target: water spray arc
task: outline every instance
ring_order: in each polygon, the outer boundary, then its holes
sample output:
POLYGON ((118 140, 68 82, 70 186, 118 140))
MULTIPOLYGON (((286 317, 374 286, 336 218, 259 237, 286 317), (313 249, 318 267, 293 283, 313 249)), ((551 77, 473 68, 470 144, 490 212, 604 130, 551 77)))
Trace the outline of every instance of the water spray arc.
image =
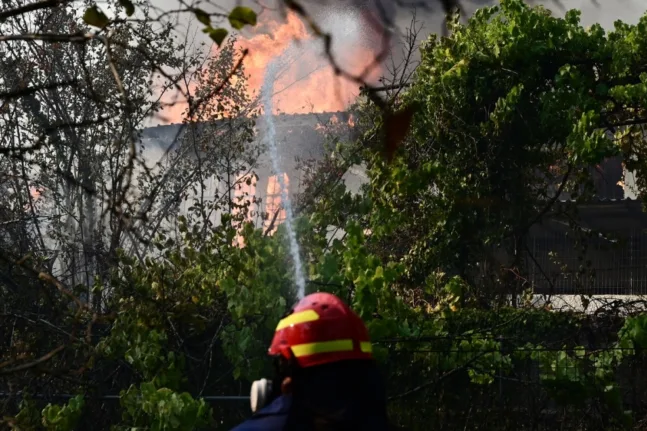
POLYGON ((293 225, 293 214, 291 202, 285 184, 285 178, 280 168, 279 157, 276 139, 276 132, 273 114, 272 98, 274 90, 274 83, 276 79, 277 71, 279 64, 275 59, 268 66, 265 73, 263 85, 261 91, 263 110, 263 116, 265 121, 266 133, 265 138, 269 149, 273 172, 277 175, 281 192, 281 202, 286 212, 285 223, 288 233, 290 250, 294 263, 295 279, 297 287, 297 294, 299 299, 303 298, 305 294, 305 283, 299 247, 293 225))

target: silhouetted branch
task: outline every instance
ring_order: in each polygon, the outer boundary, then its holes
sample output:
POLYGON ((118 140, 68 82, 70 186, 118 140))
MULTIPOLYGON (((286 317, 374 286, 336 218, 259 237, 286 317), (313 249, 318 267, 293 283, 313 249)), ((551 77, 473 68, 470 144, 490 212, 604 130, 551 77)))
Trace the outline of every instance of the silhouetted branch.
POLYGON ((60 352, 65 349, 66 345, 61 345, 48 353, 37 359, 31 362, 17 366, 12 368, 4 369, 0 368, 0 375, 4 375, 17 372, 26 370, 37 366, 51 359, 55 356, 60 352))
POLYGON ((31 12, 52 7, 56 7, 62 5, 66 3, 71 3, 71 0, 45 0, 41 1, 27 4, 26 5, 4 11, 0 11, 0 21, 4 21, 8 18, 17 16, 31 12))
POLYGON ((65 86, 69 86, 76 85, 79 81, 75 79, 70 79, 72 80, 68 80, 45 84, 37 86, 31 87, 27 87, 19 89, 1 92, 0 93, 0 99, 13 99, 32 94, 42 90, 46 90, 65 86))
POLYGON ((380 92, 394 90, 411 87, 411 83, 401 83, 403 84, 384 85, 386 86, 376 87, 368 87, 370 88, 361 87, 360 90, 363 90, 375 92, 380 92))
POLYGON ((444 373, 436 379, 432 381, 426 382, 415 387, 405 392, 389 397, 387 401, 391 401, 404 398, 409 396, 429 387, 434 386, 440 384, 444 380, 453 375, 468 368, 472 364, 485 355, 488 352, 481 352, 473 357, 464 364, 449 371, 444 373))
POLYGON ((95 39, 97 35, 90 33, 61 34, 47 33, 36 33, 32 34, 20 34, 0 35, 0 42, 15 41, 40 41, 47 42, 70 43, 83 43, 95 39))
POLYGON ((274 229, 275 223, 282 208, 280 205, 275 212, 272 219, 270 224, 268 227, 265 231, 264 236, 268 236, 272 231, 274 229))

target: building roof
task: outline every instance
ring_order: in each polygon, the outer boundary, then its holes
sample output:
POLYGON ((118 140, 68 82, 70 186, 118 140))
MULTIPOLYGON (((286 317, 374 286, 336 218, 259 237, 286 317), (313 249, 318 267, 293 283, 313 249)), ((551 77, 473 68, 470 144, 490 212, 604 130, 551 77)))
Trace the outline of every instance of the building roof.
MULTIPOLYGON (((319 130, 318 125, 325 125, 330 123, 335 116, 339 122, 348 122, 350 114, 346 112, 328 112, 324 113, 300 114, 281 114, 274 116, 277 142, 281 154, 290 157, 306 158, 323 156, 324 146, 324 135, 319 130)), ((187 129, 185 124, 177 124, 161 125, 144 129, 141 133, 141 142, 146 147, 156 147, 164 150, 176 145, 187 129)), ((256 119, 256 126, 259 130, 259 138, 263 137, 262 129, 265 120, 262 116, 256 119)))

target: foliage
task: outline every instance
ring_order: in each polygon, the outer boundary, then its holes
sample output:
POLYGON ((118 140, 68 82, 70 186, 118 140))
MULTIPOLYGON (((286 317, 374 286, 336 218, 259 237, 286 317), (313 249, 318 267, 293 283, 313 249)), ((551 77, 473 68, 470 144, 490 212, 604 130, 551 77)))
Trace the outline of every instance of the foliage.
MULTIPOLYGON (((463 26, 455 16, 451 23, 452 36, 440 39, 433 36, 421 48, 422 60, 407 91, 393 96, 393 110, 415 108, 411 131, 393 163, 385 163, 375 150, 380 145, 381 113, 372 102, 360 101, 354 111, 362 139, 348 142, 331 137, 333 154, 306 172, 309 182, 300 202, 309 219, 302 222, 301 237, 311 256, 310 288, 331 290, 348 299, 367 321, 373 337, 383 340, 376 352, 388 367, 393 416, 404 421, 425 411, 434 413, 412 424, 423 429, 470 429, 465 420, 486 424, 497 421, 490 429, 536 429, 537 423, 569 423, 580 429, 627 429, 632 419, 643 419, 645 412, 624 394, 628 369, 644 359, 629 340, 640 340, 642 315, 622 320, 591 319, 586 316, 532 309, 533 285, 528 281, 531 270, 543 271, 527 244, 531 228, 554 221, 565 225, 583 248, 595 233, 582 234, 575 204, 557 205, 560 195, 582 204, 595 195, 589 169, 609 157, 620 154, 637 170, 643 145, 641 97, 645 17, 635 27, 617 22, 615 31, 605 32, 598 24, 586 30, 579 24, 579 11, 569 11, 564 19, 553 18, 544 8, 532 8, 517 0, 503 0, 500 6, 482 9, 463 26), (369 179, 356 191, 339 180, 353 168, 363 170, 369 179), (545 420, 542 401, 563 412, 545 420), (505 398, 504 385, 531 398, 505 398), (520 412, 502 419, 501 404, 520 412), (634 127, 632 146, 626 145, 623 136, 634 127), (605 330, 599 340, 591 332, 605 330), (625 99, 628 90, 636 99, 625 99), (511 303, 521 309, 505 308, 511 303)), ((578 270, 581 285, 587 286, 585 261, 580 257, 578 270)))
MULTIPOLYGON (((177 68, 188 67, 197 59, 191 54, 179 59, 178 52, 184 49, 175 39, 172 26, 156 26, 147 19, 148 9, 144 3, 138 2, 143 19, 135 23, 116 23, 111 29, 111 45, 94 40, 85 45, 65 43, 42 49, 37 41, 3 43, 0 47, 3 59, 0 69, 3 79, 3 91, 10 92, 27 85, 36 88, 49 85, 54 78, 79 83, 30 93, 6 102, 1 117, 5 138, 2 143, 2 185, 6 198, 2 205, 3 217, 10 227, 11 245, 3 249, 3 267, 7 266, 6 260, 17 260, 31 253, 39 268, 58 275, 66 284, 74 287, 91 285, 95 277, 105 278, 118 248, 132 242, 133 222, 126 228, 122 218, 137 219, 147 212, 145 203, 134 198, 148 190, 131 181, 138 171, 144 169, 136 142, 138 131, 147 117, 161 108, 161 103, 153 97, 163 95, 168 82, 154 77, 159 67, 177 68), (31 149, 18 156, 7 151, 19 144, 31 149), (125 77, 125 85, 115 78, 115 74, 125 77), (104 55, 110 55, 110 61, 104 61, 104 55), (162 88, 152 87, 153 81, 162 88)), ((87 32, 88 28, 82 23, 71 5, 64 5, 48 14, 36 13, 28 28, 43 28, 52 33, 62 33, 69 30, 87 32)), ((24 17, 14 17, 4 23, 9 29, 22 29, 24 17)), ((95 307, 102 300, 87 289, 82 296, 93 300, 95 307)), ((159 184, 163 179, 149 176, 150 183, 159 184)), ((120 7, 114 2, 108 2, 103 7, 120 7)))
POLYGON ((488 429, 512 430, 535 426, 539 429, 549 429, 553 420, 571 427, 615 429, 631 429, 634 422, 644 417, 642 407, 625 394, 629 387, 642 393, 646 389, 624 379, 645 361, 642 351, 632 350, 627 328, 633 328, 644 319, 643 315, 624 319, 608 319, 575 314, 556 313, 543 310, 505 309, 498 312, 469 310, 452 311, 448 305, 442 312, 442 318, 430 323, 416 340, 407 339, 387 341, 390 353, 387 363, 395 372, 389 382, 392 397, 391 410, 393 417, 414 429, 423 429, 431 424, 440 429, 454 429, 474 423, 492 424, 488 429), (418 411, 418 420, 412 422, 406 418, 418 411), (599 412, 592 415, 589 408, 599 412))
POLYGON ((133 386, 121 394, 121 403, 124 410, 123 421, 132 425, 125 426, 120 424, 113 429, 131 429, 135 427, 145 426, 157 431, 172 430, 190 431, 196 429, 202 429, 212 424, 212 411, 206 404, 204 400, 196 400, 187 393, 177 393, 168 388, 157 389, 153 383, 142 383, 139 389, 133 386))
MULTIPOLYGON (((254 221, 260 214, 252 214, 250 209, 256 198, 249 193, 249 186, 256 182, 255 170, 258 166, 260 156, 264 150, 264 146, 256 137, 254 129, 258 108, 248 89, 246 71, 243 65, 236 66, 243 55, 237 47, 236 38, 230 38, 217 54, 206 59, 192 75, 192 82, 195 86, 194 98, 201 101, 200 109, 194 112, 189 106, 183 114, 184 124, 178 136, 166 136, 167 139, 176 141, 174 149, 159 161, 155 178, 163 178, 165 185, 158 193, 158 197, 149 212, 150 229, 146 229, 146 237, 153 238, 158 234, 173 236, 177 234, 178 219, 181 209, 194 229, 199 226, 204 237, 208 236, 209 229, 220 222, 220 214, 230 215, 229 222, 239 229, 245 221, 254 221)), ((158 183, 150 178, 150 173, 144 172, 138 178, 146 195, 151 195, 158 187, 158 183)))
MULTIPOLYGON (((226 16, 230 25, 235 29, 239 30, 246 26, 255 26, 257 19, 256 12, 248 7, 236 6, 226 15, 221 12, 211 14, 197 7, 190 8, 190 10, 198 21, 206 27, 202 31, 209 35, 216 44, 220 46, 229 33, 227 29, 220 27, 214 29, 211 25, 211 16, 221 17, 226 16)), ((86 24, 102 29, 104 29, 119 19, 118 15, 115 20, 110 19, 97 4, 93 4, 84 11, 83 20, 86 24)), ((131 0, 119 0, 119 3, 128 18, 136 12, 136 3, 131 0)), ((149 6, 145 3, 144 6, 149 6)))
POLYGON ((62 406, 50 404, 43 409, 42 414, 42 421, 45 428, 49 431, 65 431, 75 428, 82 412, 84 405, 83 397, 79 395, 71 399, 66 405, 62 406))
MULTIPOLYGON (((392 98, 394 109, 416 107, 412 130, 394 163, 387 164, 376 154, 382 113, 374 104, 361 101, 355 111, 359 142, 335 139, 332 155, 310 172, 300 217, 295 222, 308 272, 308 291, 330 290, 348 301, 367 323, 378 359, 387 371, 391 414, 397 423, 420 429, 470 429, 475 422, 491 429, 540 429, 560 424, 576 429, 625 429, 645 416, 644 408, 624 395, 629 367, 644 363, 647 323, 645 315, 608 317, 555 312, 536 308, 520 299, 526 286, 521 280, 529 253, 524 247, 530 226, 547 219, 559 190, 583 200, 591 195, 579 190, 590 165, 612 154, 639 155, 643 144, 632 124, 639 123, 644 97, 645 21, 636 26, 617 25, 615 32, 581 28, 576 11, 559 20, 518 0, 504 0, 499 7, 483 9, 464 26, 452 20, 452 37, 428 40, 410 90, 392 98), (350 191, 341 179, 352 166, 361 166, 369 180, 357 190, 350 191), (616 127, 616 140, 605 132, 616 127), (505 416, 496 406, 511 408, 505 416)), ((72 288, 48 274, 55 268, 46 252, 8 261, 0 285, 3 302, 2 348, 0 375, 11 377, 2 390, 24 390, 21 405, 8 401, 3 421, 14 429, 125 429, 181 430, 227 428, 248 414, 246 407, 209 407, 203 396, 246 394, 251 380, 272 373, 265 353, 276 324, 295 300, 292 264, 283 226, 272 236, 255 227, 249 194, 235 195, 242 185, 251 185, 260 149, 254 142, 255 105, 246 91, 245 69, 235 69, 233 84, 221 87, 242 55, 221 28, 212 28, 209 12, 190 10, 223 48, 193 75, 203 109, 186 113, 194 121, 166 161, 134 175, 147 217, 139 217, 142 241, 128 240, 122 212, 114 213, 106 233, 83 204, 83 193, 60 178, 37 172, 38 184, 58 195, 68 215, 57 220, 65 262, 72 288), (66 403, 44 405, 28 398, 29 392, 79 394, 66 403), (77 250, 75 246, 91 231, 100 247, 77 250), (80 256, 101 268, 87 273, 73 268, 80 256), (207 182, 214 180, 227 186, 206 198, 207 182), (118 394, 119 402, 110 405, 92 395, 118 394), (71 229, 78 218, 86 229, 71 229)), ((146 105, 152 67, 138 68, 138 50, 122 47, 114 52, 117 64, 131 76, 128 91, 133 106, 126 108, 109 66, 90 61, 114 109, 115 121, 70 137, 61 132, 59 144, 36 154, 47 165, 73 165, 88 186, 99 186, 94 170, 117 167, 111 184, 122 184, 132 174, 125 144, 115 154, 116 166, 104 155, 117 124, 128 137, 153 105, 146 105)), ((38 250, 36 230, 21 224, 1 240, 21 252, 38 250)), ((21 108, 44 121, 31 125, 34 138, 59 111, 44 101, 21 108)), ((21 213, 31 183, 5 186, 17 204, 3 210, 3 216, 21 213)), ((114 28, 122 22, 92 5, 83 18, 89 25, 114 28)), ((56 90, 76 119, 101 111, 98 106, 74 105, 77 95, 56 90)), ((256 16, 243 7, 225 14, 233 28, 255 24, 256 16)), ((170 54, 177 47, 163 31, 152 51, 170 54)), ((53 28, 78 25, 71 11, 62 11, 53 28)), ((143 3, 119 0, 111 5, 133 15, 143 3)), ((57 72, 74 65, 74 56, 61 53, 55 58, 57 72)), ((23 165, 9 157, 0 161, 19 173, 23 165)), ((123 40, 140 33, 123 24, 123 40)), ((119 192, 106 186, 102 190, 118 202, 119 192)), ((14 120, 16 139, 23 123, 14 120)))
MULTIPOLYGON (((403 266, 403 275, 397 283, 416 300, 435 307, 447 281, 457 276, 466 283, 464 303, 498 307, 505 303, 510 294, 516 302, 531 285, 529 273, 543 271, 528 245, 530 230, 547 222, 569 227, 569 234, 579 242, 583 257, 594 232, 583 233, 575 204, 586 202, 596 193, 590 167, 621 153, 629 169, 640 169, 644 141, 639 131, 644 119, 640 106, 644 57, 640 54, 647 40, 643 31, 647 17, 635 26, 618 23, 615 31, 605 32, 598 24, 586 29, 579 24, 579 11, 569 11, 564 19, 554 18, 545 8, 528 6, 518 0, 503 0, 499 6, 480 9, 464 26, 455 16, 451 23, 452 37, 443 38, 431 37, 421 48, 422 59, 408 90, 393 97, 393 110, 415 108, 411 131, 393 163, 385 163, 375 151, 380 142, 381 115, 372 103, 359 102, 357 127, 365 134, 359 142, 339 143, 333 157, 329 157, 310 176, 310 187, 303 194, 309 197, 307 209, 318 230, 345 229, 355 222, 368 232, 367 246, 383 263, 397 262, 403 266), (360 191, 354 194, 336 180, 353 166, 363 168, 369 179, 360 191), (560 204, 559 199, 572 198, 574 203, 560 204), (629 146, 627 133, 634 137, 629 146)), ((572 271, 578 273, 578 282, 586 288, 588 272, 583 258, 572 271)), ((549 276, 544 284, 553 284, 549 276)))
MULTIPOLYGON (((223 413, 214 412, 204 401, 194 395, 204 392, 231 395, 238 379, 250 380, 271 373, 265 352, 275 324, 286 311, 286 304, 293 301, 293 283, 282 228, 274 237, 266 236, 248 224, 241 233, 226 222, 215 227, 206 241, 200 229, 190 229, 184 220, 180 226, 181 246, 160 237, 157 242, 161 249, 161 257, 140 262, 122 253, 120 264, 107 284, 97 288, 112 292, 106 308, 111 320, 108 328, 95 327, 91 346, 82 346, 89 355, 80 357, 85 364, 84 383, 104 393, 120 393, 120 414, 104 416, 93 402, 87 402, 86 419, 123 429, 142 427, 161 430, 203 429, 213 425, 214 419, 232 425, 223 413), (243 249, 233 241, 238 232, 242 235, 246 245, 243 249)), ((73 399, 65 406, 51 406, 43 409, 43 425, 54 429, 74 429, 83 400, 73 399)), ((52 364, 62 370, 68 365, 61 358, 52 364)), ((15 419, 17 423, 29 416, 26 408, 15 419)), ((92 329, 92 321, 85 315, 81 321, 92 329)))
MULTIPOLYGON (((145 15, 133 23, 116 21, 110 23, 111 62, 102 62, 106 44, 67 45, 41 52, 42 57, 16 56, 30 46, 4 44, 3 76, 34 72, 27 63, 34 60, 39 68, 60 73, 92 74, 94 80, 69 90, 57 88, 9 101, 2 115, 8 136, 26 141, 33 138, 34 149, 25 160, 0 152, 0 163, 16 175, 1 184, 8 197, 1 214, 11 230, 2 236, 1 327, 13 329, 2 333, 0 392, 77 393, 122 394, 119 402, 86 399, 83 407, 75 397, 64 406, 43 407, 39 401, 2 405, 6 422, 17 429, 85 429, 97 426, 123 428, 192 429, 211 426, 213 419, 230 426, 242 416, 237 412, 214 412, 199 398, 202 393, 229 395, 241 390, 235 379, 259 375, 266 365, 263 359, 271 328, 279 318, 292 294, 281 237, 270 238, 246 225, 250 197, 233 198, 234 190, 252 174, 260 146, 253 141, 254 108, 247 93, 244 68, 234 67, 240 58, 233 39, 196 71, 190 70, 202 62, 202 55, 175 41, 172 25, 151 30, 152 23, 145 15), (157 66, 175 68, 182 79, 197 81, 197 93, 204 105, 198 118, 213 127, 206 131, 193 131, 166 162, 148 168, 134 144, 144 119, 161 107, 153 84, 162 81, 161 94, 169 83, 154 74, 157 66), (211 178, 232 178, 223 194, 204 198, 205 183, 211 178), (228 151, 207 153, 199 167, 187 152, 212 145, 228 151), (110 66, 125 77, 126 104, 110 66), (186 220, 176 216, 181 202, 192 201, 186 220), (26 129, 17 113, 21 110, 36 116, 26 129), (84 124, 88 116, 107 114, 106 122, 84 124), (71 123, 60 133, 50 125, 59 122, 71 123), (248 245, 243 251, 233 241, 239 235, 248 245), (52 139, 37 141, 44 130, 52 139), (24 218, 28 206, 35 222, 24 218), (34 186, 42 199, 34 203, 34 186), (244 120, 230 117, 252 113, 244 120)), ((67 27, 87 30, 67 6, 49 15, 49 30, 62 32, 67 27)), ((32 73, 34 87, 50 77, 32 73)), ((136 2, 139 14, 147 14, 146 2, 136 2)), ((244 9, 235 19, 250 20, 244 9)), ((10 88, 15 82, 6 79, 2 84, 10 88)), ((116 1, 101 7, 115 8, 116 1)))

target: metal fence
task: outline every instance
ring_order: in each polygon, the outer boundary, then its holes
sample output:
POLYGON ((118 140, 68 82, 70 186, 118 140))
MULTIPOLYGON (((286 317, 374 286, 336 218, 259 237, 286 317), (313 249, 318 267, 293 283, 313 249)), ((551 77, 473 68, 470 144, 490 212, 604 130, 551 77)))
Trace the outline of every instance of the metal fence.
MULTIPOLYGON (((596 382, 596 371, 599 365, 592 361, 584 367, 574 365, 568 358, 574 351, 542 348, 541 352, 553 352, 556 359, 550 372, 564 376, 574 376, 570 385, 567 377, 556 384, 542 377, 546 371, 533 356, 533 351, 518 347, 507 347, 505 342, 499 350, 464 350, 435 348, 433 342, 419 342, 404 348, 391 350, 383 372, 387 382, 390 421, 399 429, 413 431, 489 430, 493 431, 596 430, 647 430, 647 355, 640 351, 624 361, 615 374, 615 381, 621 393, 621 404, 614 404, 606 391, 610 381, 599 380, 597 385, 580 386, 577 381, 583 375, 592 382, 596 382), (482 367, 479 358, 492 353, 502 353, 515 358, 509 366, 504 363, 497 367, 482 367), (475 372, 488 375, 491 381, 478 383, 473 381, 475 372), (517 353, 526 353, 520 360, 517 353)), ((216 421, 215 430, 226 431, 250 416, 249 405, 245 397, 209 397, 216 421)), ((116 417, 120 414, 118 397, 110 396, 95 406, 101 406, 101 411, 88 411, 82 419, 83 425, 96 424, 100 417, 116 417)), ((44 395, 39 398, 41 407, 48 402, 61 402, 68 396, 44 395)), ((615 349, 595 349, 611 352, 615 349)), ((91 396, 87 401, 98 400, 91 396)), ((12 396, 14 402, 19 400, 12 396)))
POLYGON ((568 294, 619 295, 647 295, 647 234, 641 231, 635 230, 623 236, 612 237, 598 236, 587 239, 586 252, 582 254, 581 247, 573 236, 565 232, 553 233, 531 237, 528 242, 528 247, 534 259, 527 258, 527 266, 531 282, 536 292, 541 293, 568 294), (583 264, 583 272, 579 269, 583 264))
POLYGON ((554 350, 557 361, 553 363, 551 373, 567 377, 558 382, 542 378, 541 365, 529 355, 524 360, 514 360, 510 368, 502 367, 490 371, 491 383, 481 384, 472 382, 469 375, 476 371, 482 372, 476 360, 484 351, 450 351, 441 349, 404 353, 402 359, 408 355, 413 359, 406 367, 406 373, 389 377, 390 416, 395 425, 404 430, 490 430, 494 431, 547 430, 647 430, 647 359, 642 353, 623 363, 615 375, 622 401, 617 405, 608 392, 610 381, 596 380, 596 364, 592 362, 586 367, 575 366, 567 357, 565 350, 554 350), (450 357, 463 367, 446 368, 443 359, 450 357), (576 380, 582 376, 591 384, 581 385, 576 380), (568 376, 574 377, 569 383, 568 376))

